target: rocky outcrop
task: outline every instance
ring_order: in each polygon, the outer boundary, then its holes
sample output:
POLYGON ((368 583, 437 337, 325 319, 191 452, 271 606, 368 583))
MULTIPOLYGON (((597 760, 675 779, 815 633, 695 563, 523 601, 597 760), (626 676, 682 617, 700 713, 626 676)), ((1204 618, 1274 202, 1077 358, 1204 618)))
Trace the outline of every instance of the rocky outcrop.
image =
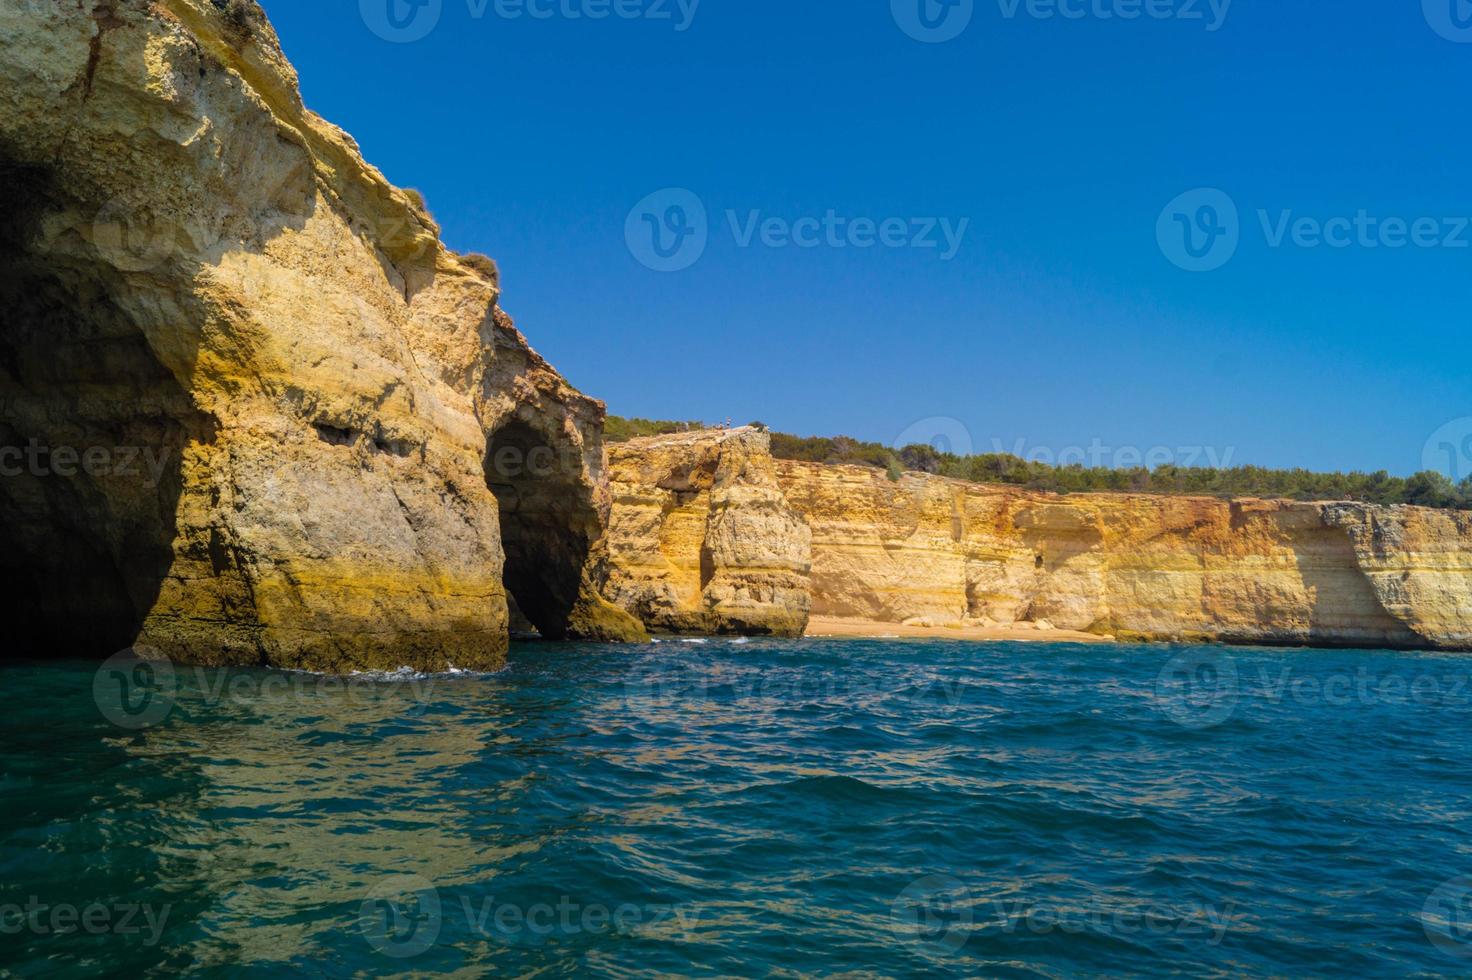
POLYGON ((813 615, 898 623, 1001 625, 1027 623, 1135 639, 1459 649, 1472 648, 1472 514, 1404 507, 1110 494, 1053 495, 908 473, 897 482, 870 468, 777 461, 778 478, 787 500, 812 528, 813 615))
POLYGON ((185 660, 324 668, 497 666, 507 646, 507 584, 527 616, 547 635, 619 638, 642 635, 640 625, 599 597, 608 495, 602 479, 601 404, 579 394, 534 352, 498 305, 499 288, 487 267, 447 252, 423 207, 364 162, 350 137, 303 108, 294 75, 254 0, 82 0, 0 4, 0 426, 0 588, 10 621, 24 625, 12 650, 53 655, 106 652, 140 642, 185 660))
POLYGON ((772 462, 765 434, 750 429, 643 440, 603 452, 603 405, 577 392, 534 352, 503 310, 494 265, 447 251, 420 200, 391 186, 344 133, 305 109, 270 26, 254 0, 33 0, 0 3, 0 540, 0 609, 12 624, 12 655, 78 656, 144 644, 181 660, 326 669, 494 667, 503 662, 511 611, 548 638, 635 639, 657 631, 799 634, 812 614, 899 623, 1028 623, 1128 637, 1472 648, 1472 516, 1408 508, 1114 495, 1055 496, 907 474, 896 483, 869 469, 772 462))
POLYGON ((687 633, 750 632, 788 634, 800 631, 809 617, 924 627, 1022 627, 1134 639, 1458 649, 1472 648, 1472 514, 1403 507, 1116 494, 1057 495, 909 473, 895 481, 874 468, 771 460, 766 433, 746 429, 661 436, 608 447, 608 475, 613 496, 606 597, 654 630, 687 633))
POLYGON ((653 437, 610 446, 608 474, 613 500, 608 536, 610 563, 604 595, 655 632, 733 634, 800 636, 808 622, 810 533, 806 524, 789 507, 777 483, 768 434, 752 427, 653 437))

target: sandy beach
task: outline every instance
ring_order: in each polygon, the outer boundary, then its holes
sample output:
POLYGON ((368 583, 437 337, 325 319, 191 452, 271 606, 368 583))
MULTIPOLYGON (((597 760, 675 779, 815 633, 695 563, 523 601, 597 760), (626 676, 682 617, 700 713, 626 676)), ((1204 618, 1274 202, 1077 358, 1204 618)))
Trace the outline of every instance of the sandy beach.
POLYGON ((857 619, 814 617, 810 621, 805 635, 813 637, 920 638, 930 638, 992 642, 1002 641, 1021 642, 1067 642, 1100 643, 1113 642, 1113 638, 1071 630, 1055 629, 1038 630, 1028 625, 1024 626, 1016 625, 981 627, 923 627, 857 619))

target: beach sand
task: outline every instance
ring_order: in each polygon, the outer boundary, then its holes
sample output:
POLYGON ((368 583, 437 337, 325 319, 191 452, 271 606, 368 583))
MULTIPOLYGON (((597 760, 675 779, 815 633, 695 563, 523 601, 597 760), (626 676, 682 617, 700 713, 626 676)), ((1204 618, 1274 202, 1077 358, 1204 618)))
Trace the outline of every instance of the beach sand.
POLYGON ((1061 629, 1040 630, 1027 626, 1014 625, 982 627, 923 627, 856 619, 815 617, 810 620, 806 635, 812 637, 923 638, 947 639, 968 641, 1051 642, 1070 642, 1097 643, 1112 642, 1112 637, 1061 629))

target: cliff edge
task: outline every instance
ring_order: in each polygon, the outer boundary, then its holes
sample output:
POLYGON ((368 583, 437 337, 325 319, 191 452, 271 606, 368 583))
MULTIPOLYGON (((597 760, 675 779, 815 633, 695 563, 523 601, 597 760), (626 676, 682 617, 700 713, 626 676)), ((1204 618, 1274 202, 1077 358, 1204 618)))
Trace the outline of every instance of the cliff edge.
POLYGON ((654 631, 801 635, 811 616, 924 626, 1024 624, 1126 638, 1472 649, 1472 514, 1399 507, 1112 494, 1056 495, 907 474, 895 481, 872 469, 773 461, 767 434, 755 429, 685 433, 603 446, 604 405, 577 392, 533 350, 502 308, 494 264, 448 251, 418 196, 392 187, 342 131, 308 111, 270 25, 254 0, 51 0, 0 5, 0 602, 16 628, 13 655, 102 655, 140 644, 185 661, 336 670, 494 668, 504 662, 511 610, 549 639, 630 640, 654 631))
POLYGON ((1472 514, 1414 507, 1098 493, 1059 495, 909 473, 894 482, 872 468, 777 461, 778 481, 789 503, 812 527, 813 616, 938 626, 1024 625, 1135 639, 1439 649, 1472 649, 1472 514))
POLYGON ((499 666, 507 646, 507 584, 544 635, 607 639, 642 636, 639 624, 598 597, 608 493, 601 474, 603 405, 577 392, 532 350, 501 308, 494 274, 445 250, 424 208, 367 164, 348 135, 306 110, 270 25, 254 0, 86 0, 0 4, 0 187, 6 216, 0 238, 0 527, 0 578, 11 621, 28 624, 16 646, 39 655, 102 653, 141 643, 183 660, 319 668, 499 666))

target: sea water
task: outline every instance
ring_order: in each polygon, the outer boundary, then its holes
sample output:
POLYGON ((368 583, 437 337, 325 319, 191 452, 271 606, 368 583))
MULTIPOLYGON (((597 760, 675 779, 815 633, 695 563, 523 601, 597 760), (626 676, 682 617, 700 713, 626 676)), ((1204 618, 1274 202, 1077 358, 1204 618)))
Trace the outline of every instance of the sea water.
POLYGON ((136 975, 146 971, 257 977, 298 970, 345 975, 988 975, 1398 975, 1472 972, 1472 658, 1384 652, 815 639, 734 641, 630 646, 519 644, 499 674, 390 674, 341 679, 299 673, 70 662, 7 667, 0 725, 0 969, 21 976, 136 975))

